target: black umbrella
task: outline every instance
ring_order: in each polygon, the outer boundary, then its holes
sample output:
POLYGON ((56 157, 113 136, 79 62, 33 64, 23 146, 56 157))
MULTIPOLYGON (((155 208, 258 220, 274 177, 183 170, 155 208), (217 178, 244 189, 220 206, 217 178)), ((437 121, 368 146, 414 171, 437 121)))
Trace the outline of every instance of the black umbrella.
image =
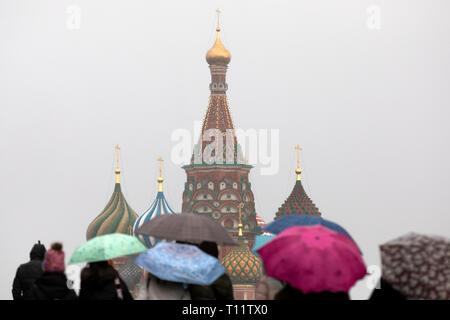
POLYGON ((206 216, 190 213, 180 213, 182 214, 161 215, 154 218, 143 224, 136 232, 136 233, 150 236, 162 239, 182 241, 192 243, 200 243, 204 241, 216 242, 216 243, 224 245, 236 245, 238 244, 222 226, 211 218, 206 216))

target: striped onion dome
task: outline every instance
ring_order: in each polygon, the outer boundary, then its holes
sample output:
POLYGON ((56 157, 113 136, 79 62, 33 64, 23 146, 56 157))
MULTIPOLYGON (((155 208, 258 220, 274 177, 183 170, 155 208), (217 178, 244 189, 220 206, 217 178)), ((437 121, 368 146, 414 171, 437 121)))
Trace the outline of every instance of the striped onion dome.
POLYGON ((174 214, 175 212, 170 206, 167 201, 164 195, 162 188, 163 179, 160 173, 160 176, 157 181, 158 181, 158 192, 156 198, 151 205, 136 221, 133 229, 134 231, 134 235, 137 237, 149 248, 153 247, 159 240, 149 236, 138 234, 136 232, 142 225, 154 218, 161 215, 168 214, 174 214))
POLYGON ((138 216, 132 208, 128 204, 121 190, 120 179, 120 171, 117 167, 116 172, 116 182, 114 191, 108 203, 101 213, 91 222, 87 230, 86 239, 89 240, 97 236, 113 233, 119 233, 133 235, 133 226, 138 216))

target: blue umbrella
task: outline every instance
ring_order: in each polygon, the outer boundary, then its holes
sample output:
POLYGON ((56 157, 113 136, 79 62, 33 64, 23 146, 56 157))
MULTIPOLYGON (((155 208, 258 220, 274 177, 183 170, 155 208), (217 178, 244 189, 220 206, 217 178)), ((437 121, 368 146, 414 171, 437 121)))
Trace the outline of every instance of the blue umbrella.
POLYGON ((211 284, 219 277, 226 272, 219 260, 205 253, 196 246, 166 242, 160 242, 154 247, 142 253, 136 258, 135 262, 149 272, 160 279, 168 281, 183 283, 188 284, 207 285, 211 284))
POLYGON ((275 235, 257 235, 255 238, 255 240, 254 245, 252 249, 252 253, 256 256, 259 257, 259 255, 257 252, 257 250, 263 246, 274 238, 275 238, 275 235))
POLYGON ((327 228, 334 231, 342 234, 346 236, 356 243, 349 233, 342 227, 336 223, 322 218, 318 216, 307 215, 303 214, 290 214, 292 215, 287 215, 274 221, 263 227, 263 230, 274 234, 278 234, 290 227, 295 226, 322 225, 327 228))

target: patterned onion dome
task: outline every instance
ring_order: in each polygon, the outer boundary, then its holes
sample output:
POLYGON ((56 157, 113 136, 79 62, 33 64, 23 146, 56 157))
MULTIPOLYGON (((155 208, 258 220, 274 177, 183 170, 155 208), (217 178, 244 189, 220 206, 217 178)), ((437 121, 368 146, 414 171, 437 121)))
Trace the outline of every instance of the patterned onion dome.
POLYGON ((230 277, 233 284, 256 284, 260 277, 262 269, 260 260, 251 252, 246 244, 242 241, 240 241, 240 245, 236 247, 227 255, 223 259, 222 263, 225 268, 227 273, 230 277))
POLYGON ((294 214, 294 213, 321 216, 321 214, 316 206, 308 196, 305 191, 300 180, 297 180, 294 188, 289 196, 279 209, 276 214, 277 218, 287 215, 294 214))
POLYGON ((299 146, 295 147, 298 152, 297 157, 297 167, 295 171, 297 178, 296 183, 290 195, 289 196, 278 210, 276 214, 276 218, 279 218, 285 215, 296 214, 294 213, 310 215, 321 216, 319 210, 306 193, 302 185, 301 180, 301 175, 302 171, 299 167, 299 151, 301 150, 299 146))
POLYGON ((130 291, 134 291, 141 282, 143 278, 143 269, 134 263, 134 258, 136 257, 128 257, 126 261, 120 268, 118 272, 121 278, 126 284, 128 288, 130 291))
POLYGON ((166 214, 174 214, 175 212, 170 206, 167 201, 164 195, 162 187, 163 179, 160 171, 160 176, 157 180, 159 185, 158 186, 158 192, 156 198, 151 205, 136 221, 133 229, 134 231, 134 235, 137 237, 149 248, 153 247, 160 240, 145 235, 137 234, 136 231, 144 224, 154 218, 161 215, 166 214))
POLYGON ((133 235, 133 226, 138 216, 132 208, 128 204, 121 190, 120 179, 120 171, 117 167, 116 172, 116 182, 114 191, 108 203, 101 213, 91 222, 87 230, 86 239, 89 240, 97 236, 113 233, 119 233, 133 235))

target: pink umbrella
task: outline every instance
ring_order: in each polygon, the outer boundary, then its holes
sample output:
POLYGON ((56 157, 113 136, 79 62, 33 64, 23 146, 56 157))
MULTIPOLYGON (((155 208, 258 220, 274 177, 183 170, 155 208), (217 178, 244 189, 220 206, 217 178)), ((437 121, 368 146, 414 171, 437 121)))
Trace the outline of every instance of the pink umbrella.
POLYGON ((257 251, 262 258, 267 275, 288 283, 293 287, 300 289, 303 293, 327 291, 334 292, 346 292, 360 279, 366 275, 366 267, 356 244, 344 235, 328 229, 319 224, 311 226, 295 226, 287 229, 257 251))

